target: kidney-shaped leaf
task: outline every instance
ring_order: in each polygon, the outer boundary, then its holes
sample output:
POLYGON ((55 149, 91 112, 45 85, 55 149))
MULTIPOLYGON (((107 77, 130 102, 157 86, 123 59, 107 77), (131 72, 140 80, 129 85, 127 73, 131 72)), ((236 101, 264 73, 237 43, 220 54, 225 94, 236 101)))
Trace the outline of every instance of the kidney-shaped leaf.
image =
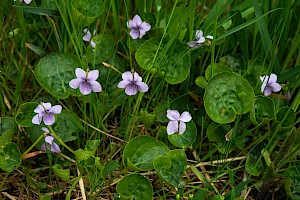
POLYGON ((152 200, 153 196, 153 189, 151 184, 149 180, 143 176, 138 174, 129 174, 131 175, 127 175, 121 179, 116 188, 117 191, 120 195, 122 199, 145 200, 152 200))
POLYGON ((152 138, 148 136, 138 136, 130 141, 126 146, 124 150, 123 157, 123 162, 125 166, 129 169, 136 170, 151 170, 154 168, 153 164, 153 160, 157 157, 166 155, 169 150, 167 146, 163 143, 152 138))
POLYGON ((93 37, 92 40, 96 45, 95 49, 90 46, 87 49, 87 53, 86 51, 85 57, 89 63, 95 64, 99 64, 109 59, 113 53, 114 51, 114 47, 115 43, 113 38, 111 35, 105 34, 100 34, 93 37))
POLYGON ((4 118, 0 118, 0 147, 6 144, 7 143, 11 142, 12 139, 14 135, 15 131, 16 124, 13 118, 7 117, 2 117, 4 118))
POLYGON ((16 115, 15 120, 18 125, 25 127, 29 127, 33 126, 32 119, 36 113, 34 113, 34 109, 36 109, 38 105, 38 103, 34 102, 27 102, 23 104, 22 103, 16 115))
POLYGON ((197 136, 197 131, 195 123, 193 121, 189 121, 191 122, 186 123, 186 129, 184 133, 180 135, 176 133, 171 135, 168 135, 168 138, 169 140, 174 146, 185 149, 186 148, 190 147, 194 142, 197 136))
POLYGON ((76 137, 72 135, 75 133, 79 133, 83 128, 82 124, 78 116, 74 113, 70 111, 64 110, 58 115, 57 116, 56 121, 54 125, 53 126, 54 130, 59 137, 65 142, 71 141, 76 139, 76 137))
POLYGON ((138 49, 135 56, 138 63, 142 68, 148 71, 155 72, 165 76, 166 81, 171 84, 177 84, 182 82, 186 79, 190 72, 190 56, 185 52, 186 46, 182 45, 179 41, 175 40, 171 47, 166 51, 167 40, 163 40, 163 41, 157 54, 157 49, 159 48, 160 38, 152 38, 141 45, 138 49), (155 57, 156 58, 154 63, 152 63, 155 57))
POLYGON ((106 0, 87 0, 89 1, 83 0, 72 0, 71 3, 72 9, 72 13, 75 23, 81 24, 85 26, 89 26, 102 12, 104 9, 106 0))
POLYGON ((57 98, 61 99, 65 99, 71 94, 77 95, 76 90, 72 90, 69 85, 69 83, 72 79, 76 78, 75 73, 76 68, 80 67, 80 64, 77 59, 73 55, 65 53, 54 53, 46 56, 39 61, 35 69, 35 76, 40 85, 49 93, 57 98))
POLYGON ((240 115, 249 112, 253 105, 254 97, 254 92, 248 81, 238 74, 233 72, 224 72, 212 77, 209 81, 206 88, 204 96, 204 103, 205 109, 209 117, 214 121, 221 124, 233 122, 236 118, 236 115, 240 115))
POLYGON ((1 148, 0 146, 0 168, 5 171, 7 172, 11 172, 19 166, 21 162, 21 154, 19 148, 15 143, 9 142, 1 148))
POLYGON ((271 120, 274 118, 275 114, 275 106, 273 101, 271 98, 262 96, 257 96, 254 101, 254 105, 250 112, 250 118, 253 124, 258 125, 262 123, 267 120, 271 120))
POLYGON ((157 173, 167 182, 175 187, 181 188, 184 186, 184 182, 181 180, 187 165, 187 159, 184 150, 173 150, 169 152, 168 152, 166 156, 162 156, 155 159, 154 162, 154 167, 157 173))

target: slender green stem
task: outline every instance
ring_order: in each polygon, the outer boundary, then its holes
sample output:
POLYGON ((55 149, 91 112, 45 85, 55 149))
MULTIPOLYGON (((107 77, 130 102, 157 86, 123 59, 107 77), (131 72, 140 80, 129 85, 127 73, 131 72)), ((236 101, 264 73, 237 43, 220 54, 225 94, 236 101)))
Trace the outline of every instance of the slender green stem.
POLYGON ((61 140, 61 138, 57 136, 57 135, 51 126, 48 126, 49 129, 54 138, 63 146, 71 152, 71 153, 75 154, 75 151, 73 150, 61 140))
POLYGON ((30 152, 40 141, 40 140, 44 138, 44 135, 42 134, 28 149, 21 155, 21 159, 22 158, 30 152))

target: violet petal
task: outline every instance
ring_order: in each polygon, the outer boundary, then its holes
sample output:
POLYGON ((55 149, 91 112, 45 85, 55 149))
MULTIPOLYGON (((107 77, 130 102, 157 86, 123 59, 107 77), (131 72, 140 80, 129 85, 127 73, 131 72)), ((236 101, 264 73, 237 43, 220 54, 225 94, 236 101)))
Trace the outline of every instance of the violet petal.
POLYGON ((271 93, 271 88, 270 87, 266 87, 263 93, 264 93, 264 96, 269 96, 271 93))
POLYGON ((124 81, 128 81, 132 82, 133 80, 133 76, 131 72, 129 71, 127 71, 122 74, 122 78, 124 81))
POLYGON ((167 118, 171 120, 174 120, 179 121, 180 117, 180 113, 176 110, 167 110, 167 118))
POLYGON ((271 74, 268 82, 271 84, 272 83, 276 83, 277 81, 277 75, 275 74, 271 74))
POLYGON ((43 120, 45 124, 46 125, 50 125, 54 124, 55 120, 54 116, 52 115, 54 114, 47 114, 49 113, 45 114, 43 117, 43 120))
POLYGON ((99 76, 99 70, 91 70, 93 71, 89 71, 87 76, 87 80, 89 81, 93 81, 97 80, 97 79, 99 76))
POLYGON ((170 135, 175 133, 178 132, 178 121, 174 120, 175 121, 171 120, 171 122, 170 120, 167 126, 167 134, 170 135))
POLYGON ((182 113, 180 117, 180 121, 185 122, 189 122, 192 118, 190 113, 186 111, 182 113))
POLYGON ((34 111, 35 113, 42 114, 45 112, 45 108, 41 105, 38 105, 36 109, 34 111))
POLYGON ((124 81, 120 81, 117 86, 119 88, 126 88, 130 83, 131 85, 131 82, 126 80, 122 80, 124 81))
POLYGON ((52 145, 54 139, 53 136, 46 136, 45 138, 45 142, 46 142, 51 145, 52 145))
POLYGON ((180 121, 179 128, 179 135, 183 134, 185 132, 186 128, 186 124, 184 122, 180 121))
POLYGON ((77 79, 73 79, 69 82, 69 86, 74 89, 77 89, 84 80, 80 78, 75 78, 77 79))
POLYGON ((125 89, 125 93, 130 96, 137 94, 138 90, 138 88, 136 84, 129 84, 125 89))
POLYGON ((95 92, 100 92, 102 89, 102 87, 99 82, 95 81, 89 81, 89 82, 91 85, 92 91, 95 92))
POLYGON ((281 89, 281 85, 277 83, 273 83, 269 84, 269 87, 271 87, 271 90, 274 92, 279 92, 281 89))
POLYGON ((55 153, 59 153, 61 151, 59 146, 55 143, 53 143, 50 147, 50 151, 55 153))
POLYGON ((132 28, 130 31, 130 35, 133 39, 137 39, 138 38, 140 34, 140 30, 136 28, 132 28))
POLYGON ((136 85, 138 86, 138 90, 141 92, 147 92, 149 88, 147 84, 143 82, 137 82, 136 85))
POLYGON ((86 73, 83 69, 79 68, 76 68, 75 73, 77 78, 79 78, 85 80, 86 78, 86 73))
POLYGON ((62 110, 62 106, 60 105, 56 105, 52 107, 49 111, 49 113, 58 114, 60 114, 62 110))
POLYGON ((91 84, 85 81, 81 83, 79 88, 81 93, 84 95, 87 95, 91 93, 92 89, 92 88, 91 84))
POLYGON ((36 114, 32 119, 32 123, 34 124, 38 124, 39 125, 40 124, 42 120, 42 116, 39 116, 39 114, 36 114))
POLYGON ((139 26, 142 22, 142 21, 139 15, 136 14, 133 18, 133 20, 131 21, 133 21, 139 26))

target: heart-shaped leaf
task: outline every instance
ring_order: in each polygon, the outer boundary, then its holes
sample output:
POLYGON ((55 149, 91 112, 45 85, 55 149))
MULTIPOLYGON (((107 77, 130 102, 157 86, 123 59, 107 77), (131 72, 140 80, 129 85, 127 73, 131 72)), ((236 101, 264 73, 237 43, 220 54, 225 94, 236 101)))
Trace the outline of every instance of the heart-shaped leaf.
POLYGON ((0 118, 0 147, 6 144, 7 143, 11 142, 11 141, 13 137, 15 132, 16 124, 13 118, 7 117, 2 117, 4 118, 0 118))
POLYGON ((160 38, 152 38, 141 45, 138 49, 135 56, 138 63, 142 68, 148 71, 154 72, 164 76, 166 81, 171 84, 177 84, 182 82, 186 79, 190 72, 190 56, 186 52, 186 46, 182 44, 176 40, 171 45, 167 45, 167 39, 163 40, 160 46, 160 38), (155 60, 153 64, 154 57, 155 60), (159 49, 157 53, 158 47, 159 49))
POLYGON ((181 188, 184 186, 184 182, 182 181, 182 177, 186 168, 187 164, 187 159, 184 150, 173 150, 169 152, 168 152, 166 156, 162 156, 155 159, 154 162, 154 167, 157 173, 167 182, 175 187, 181 188))
POLYGON ((1 147, 0 148, 0 168, 5 171, 7 172, 11 172, 14 170, 20 165, 21 161, 21 154, 19 148, 15 143, 10 142, 1 147))
POLYGON ((77 58, 70 54, 64 53, 54 53, 46 56, 39 61, 35 68, 35 75, 36 79, 43 88, 52 95, 60 99, 66 99, 71 93, 74 95, 79 95, 79 92, 76 92, 76 90, 70 88, 69 83, 72 79, 76 78, 75 75, 75 69, 81 66, 77 58))
POLYGON ((151 184, 149 180, 143 176, 138 174, 129 174, 131 175, 127 175, 121 179, 116 188, 122 199, 126 199, 143 200, 152 200, 153 196, 153 189, 151 184))
POLYGON ((168 135, 168 138, 169 140, 174 146, 185 149, 191 146, 194 142, 197 136, 197 131, 195 123, 193 121, 189 121, 191 122, 186 123, 186 129, 184 133, 180 135, 176 133, 171 135, 168 135))
POLYGON ((247 155, 246 164, 245 162, 245 167, 248 173, 254 176, 258 176, 262 173, 263 173, 266 167, 266 166, 262 158, 261 151, 263 149, 262 145, 259 145, 252 149, 251 149, 247 155))
POLYGON ((215 65, 209 65, 206 70, 205 73, 205 77, 208 81, 212 76, 213 73, 213 77, 214 76, 220 73, 225 72, 232 72, 232 69, 228 67, 225 65, 218 63, 213 64, 215 65))
POLYGON ((221 124, 233 122, 236 118, 236 115, 244 114, 250 111, 253 106, 254 96, 254 92, 248 81, 238 74, 233 72, 224 72, 212 77, 209 81, 206 88, 204 96, 204 106, 207 113, 210 118, 214 121, 221 124))
POLYGON ((124 150, 123 157, 123 162, 125 166, 129 169, 134 170, 151 170, 154 168, 153 164, 153 160, 158 157, 166 155, 169 150, 167 146, 163 143, 152 138, 148 136, 138 136, 130 141, 126 146, 124 150))
POLYGON ((275 106, 273 101, 271 98, 262 96, 257 96, 254 101, 254 105, 250 112, 250 118, 253 124, 258 125, 264 122, 264 121, 268 121, 273 119, 275 115, 275 106))
POLYGON ((37 107, 38 105, 38 103, 34 102, 26 102, 28 103, 21 104, 21 105, 16 115, 15 120, 16 121, 18 125, 25 127, 29 127, 33 126, 32 119, 36 114, 34 111, 37 107))
POLYGON ((291 166, 286 169, 285 169, 284 173, 286 177, 285 181, 284 182, 286 192, 288 196, 292 199, 300 199, 300 192, 299 188, 300 182, 300 177, 299 173, 300 167, 298 166, 291 166))
POLYGON ((52 169, 55 175, 64 181, 69 181, 70 179, 70 169, 62 169, 61 165, 57 164, 56 164, 52 166, 52 169))

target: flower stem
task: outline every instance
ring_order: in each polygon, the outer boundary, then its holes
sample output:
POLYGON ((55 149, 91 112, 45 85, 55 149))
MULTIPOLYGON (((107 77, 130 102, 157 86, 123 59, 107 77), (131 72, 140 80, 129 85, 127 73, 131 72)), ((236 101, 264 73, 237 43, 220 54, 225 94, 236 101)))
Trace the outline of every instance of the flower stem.
POLYGON ((58 137, 51 126, 48 126, 49 129, 54 138, 63 146, 71 152, 71 153, 75 154, 75 151, 71 149, 71 148, 62 141, 60 137, 58 137))
POLYGON ((22 158, 30 152, 39 142, 43 137, 44 139, 44 134, 42 134, 28 149, 21 155, 21 159, 22 158))

